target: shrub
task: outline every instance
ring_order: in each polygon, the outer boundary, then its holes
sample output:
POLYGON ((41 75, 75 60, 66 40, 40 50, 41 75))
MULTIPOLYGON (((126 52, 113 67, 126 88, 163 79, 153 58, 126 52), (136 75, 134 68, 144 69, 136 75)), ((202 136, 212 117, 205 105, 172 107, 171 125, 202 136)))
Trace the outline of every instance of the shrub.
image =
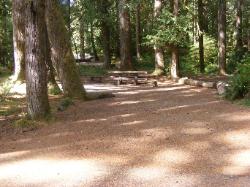
MULTIPOLYGON (((218 72, 217 59, 218 50, 216 45, 216 41, 212 37, 205 35, 204 38, 204 49, 205 69, 205 73, 208 74, 214 74, 218 72)), ((182 60, 181 67, 182 73, 186 75, 195 75, 199 74, 199 43, 194 43, 196 44, 190 44, 189 47, 189 53, 183 57, 182 56, 181 62, 182 60)))
POLYGON ((246 56, 242 61, 241 64, 238 64, 236 69, 236 74, 231 78, 229 82, 229 86, 227 89, 225 97, 230 100, 234 100, 244 98, 249 91, 250 93, 250 56, 246 56))

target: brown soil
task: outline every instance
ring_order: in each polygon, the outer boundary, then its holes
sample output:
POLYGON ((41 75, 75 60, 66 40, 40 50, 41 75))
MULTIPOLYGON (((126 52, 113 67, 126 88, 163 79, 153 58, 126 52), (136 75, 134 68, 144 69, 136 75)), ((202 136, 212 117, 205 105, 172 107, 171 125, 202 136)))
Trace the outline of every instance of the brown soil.
POLYGON ((3 137, 0 141, 0 186, 40 186, 44 187, 53 186, 125 186, 157 186, 212 186, 249 186, 250 182, 250 109, 224 101, 217 96, 214 90, 197 88, 174 84, 169 81, 156 88, 146 87, 121 87, 121 90, 116 90, 116 97, 107 99, 78 103, 64 112, 56 114, 56 123, 31 132, 3 137))

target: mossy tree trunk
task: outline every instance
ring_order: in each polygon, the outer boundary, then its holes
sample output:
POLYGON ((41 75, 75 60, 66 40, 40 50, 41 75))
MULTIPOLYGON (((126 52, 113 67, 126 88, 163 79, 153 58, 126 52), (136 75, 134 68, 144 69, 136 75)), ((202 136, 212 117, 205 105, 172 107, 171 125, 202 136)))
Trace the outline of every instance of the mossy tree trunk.
POLYGON ((85 98, 85 91, 81 82, 79 72, 77 68, 71 47, 69 35, 66 28, 63 18, 59 8, 58 1, 56 0, 46 0, 46 21, 48 36, 50 42, 51 48, 51 57, 53 64, 55 67, 60 80, 62 84, 64 95, 75 98, 85 98))
POLYGON ((46 32, 45 17, 45 5, 43 0, 31 0, 26 2, 26 6, 25 15, 26 19, 25 34, 25 44, 26 78, 27 85, 26 87, 27 91, 27 95, 28 115, 33 119, 37 119, 44 118, 49 114, 50 110, 48 98, 47 87, 47 79, 46 62, 45 64, 46 58, 46 37, 45 30, 46 32))
POLYGON ((51 89, 60 91, 60 89, 57 83, 55 78, 56 74, 55 69, 53 66, 53 64, 51 58, 51 49, 48 37, 47 30, 45 31, 46 33, 46 62, 48 73, 48 79, 49 85, 51 89))
POLYGON ((25 4, 23 1, 19 0, 13 0, 12 3, 13 32, 13 37, 14 57, 14 72, 13 79, 16 80, 21 80, 21 81, 25 80, 25 4))

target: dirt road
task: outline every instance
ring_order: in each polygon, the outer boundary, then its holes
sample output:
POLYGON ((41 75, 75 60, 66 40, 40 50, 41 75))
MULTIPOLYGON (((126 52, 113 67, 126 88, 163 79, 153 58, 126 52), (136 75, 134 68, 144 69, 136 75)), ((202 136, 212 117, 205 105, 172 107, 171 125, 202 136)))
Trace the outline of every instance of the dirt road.
POLYGON ((77 103, 66 111, 56 115, 57 123, 35 131, 16 136, 6 137, 0 140, 0 186, 37 186, 41 187, 56 186, 70 186, 133 187, 146 186, 165 187, 205 186, 217 187, 228 186, 250 186, 250 109, 235 105, 221 99, 216 94, 214 90, 196 88, 167 82, 157 88, 142 87, 130 88, 126 87, 116 88, 107 88, 116 92, 116 97, 112 98, 81 103, 77 103))

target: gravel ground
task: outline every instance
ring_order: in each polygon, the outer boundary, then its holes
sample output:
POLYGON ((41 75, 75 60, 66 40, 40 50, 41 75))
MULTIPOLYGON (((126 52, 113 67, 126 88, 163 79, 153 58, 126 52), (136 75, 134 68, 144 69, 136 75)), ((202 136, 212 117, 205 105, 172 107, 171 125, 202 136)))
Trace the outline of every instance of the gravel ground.
POLYGON ((56 123, 32 132, 6 137, 0 140, 0 187, 31 186, 47 187, 52 186, 76 186, 126 187, 153 186, 158 187, 165 186, 169 187, 178 186, 209 186, 214 187, 231 186, 250 186, 250 109, 221 100, 214 90, 197 88, 175 84, 170 82, 166 82, 157 88, 145 87, 133 87, 107 88, 107 90, 114 90, 116 97, 107 99, 78 103, 71 107, 67 111, 56 114, 56 123))

